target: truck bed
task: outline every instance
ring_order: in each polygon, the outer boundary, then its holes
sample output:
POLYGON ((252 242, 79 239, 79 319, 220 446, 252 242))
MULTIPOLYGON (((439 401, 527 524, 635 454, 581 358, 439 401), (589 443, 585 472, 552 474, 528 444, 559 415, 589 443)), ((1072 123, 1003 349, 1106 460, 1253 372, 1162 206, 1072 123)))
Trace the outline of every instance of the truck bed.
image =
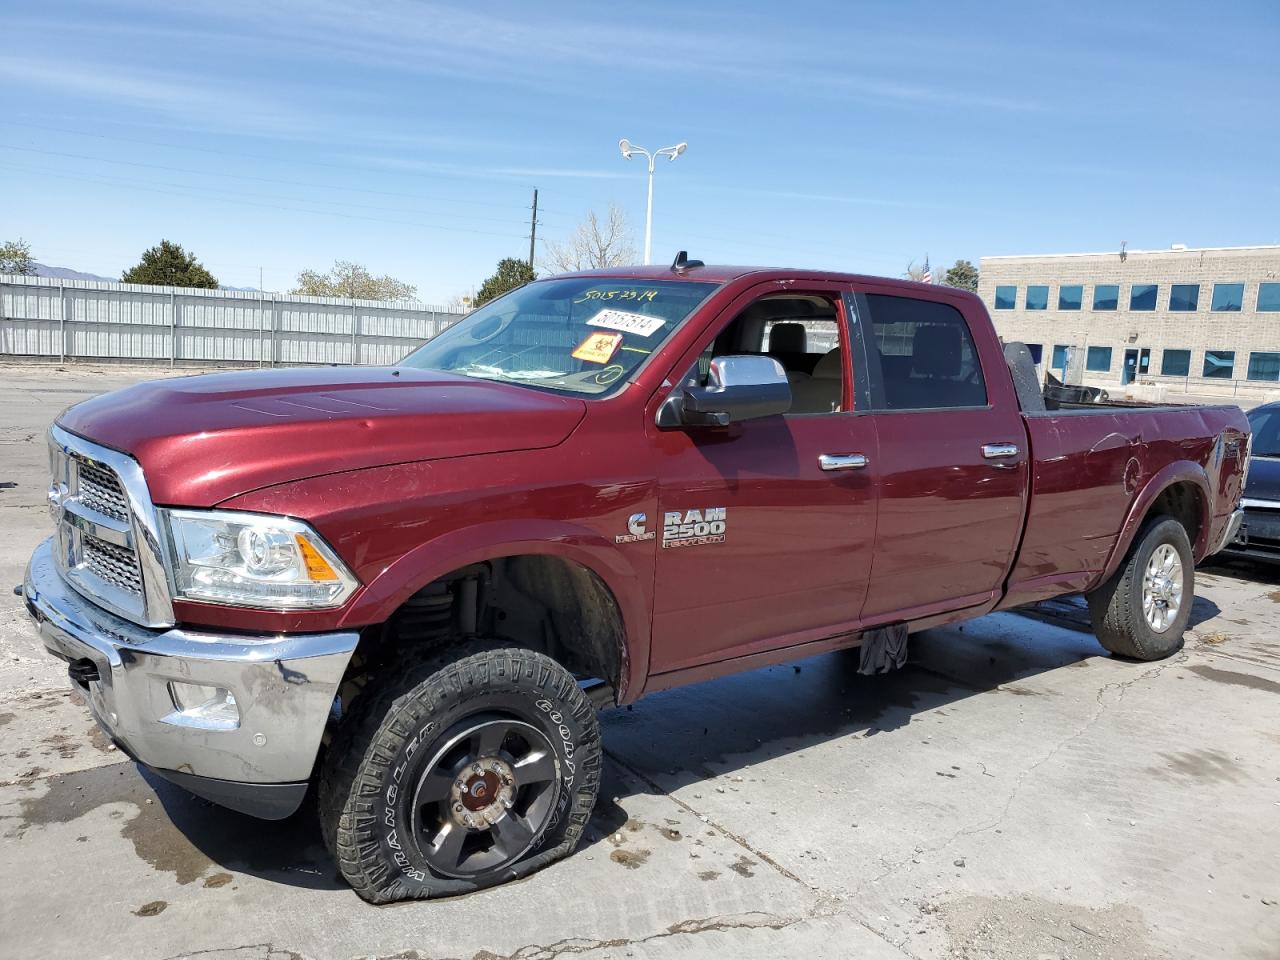
POLYGON ((1163 488, 1178 482, 1179 497, 1192 498, 1182 508, 1207 512, 1192 539, 1195 556, 1200 560, 1220 536, 1241 491, 1248 424, 1239 408, 1231 406, 1177 406, 1142 407, 1109 404, 1088 404, 1052 411, 1024 411, 1023 416, 1031 457, 1030 490, 1024 534, 1002 606, 1031 602, 1068 591, 1086 590, 1112 571, 1117 557, 1123 555, 1137 523, 1163 488))

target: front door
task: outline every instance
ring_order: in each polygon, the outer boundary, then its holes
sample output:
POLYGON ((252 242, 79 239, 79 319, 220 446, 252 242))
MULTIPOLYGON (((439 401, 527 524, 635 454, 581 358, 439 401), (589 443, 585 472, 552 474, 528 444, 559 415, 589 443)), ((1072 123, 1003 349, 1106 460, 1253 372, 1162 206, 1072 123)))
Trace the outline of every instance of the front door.
POLYGON ((1121 381, 1122 385, 1126 385, 1132 383, 1136 377, 1139 357, 1139 351, 1136 349, 1125 349, 1121 381))
POLYGON ((655 589, 651 670, 655 675, 853 631, 865 595, 875 526, 875 432, 871 417, 852 411, 853 386, 844 305, 838 285, 797 283, 789 289, 771 283, 736 300, 706 332, 696 364, 688 357, 694 376, 703 375, 712 356, 770 352, 787 370, 793 393, 793 412, 717 428, 657 429, 649 419, 651 438, 658 451, 660 515, 655 530, 659 543, 655 589))
POLYGON ((869 367, 880 370, 872 397, 878 439, 880 486, 875 558, 862 617, 867 625, 913 619, 981 604, 997 596, 1016 550, 1023 523, 1029 454, 1025 431, 1001 350, 991 335, 980 341, 973 336, 961 311, 940 290, 937 301, 900 296, 868 284, 859 302, 863 307, 869 367))

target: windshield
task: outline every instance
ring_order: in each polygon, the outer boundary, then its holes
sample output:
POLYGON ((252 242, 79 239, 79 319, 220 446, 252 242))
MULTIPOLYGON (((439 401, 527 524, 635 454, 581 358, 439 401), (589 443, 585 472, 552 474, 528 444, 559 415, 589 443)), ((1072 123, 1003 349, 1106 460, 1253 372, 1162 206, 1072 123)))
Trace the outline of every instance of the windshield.
POLYGON ((401 366, 446 371, 476 378, 521 383, 554 390, 597 395, 608 392, 631 375, 718 285, 704 282, 569 278, 531 283, 491 302, 451 327, 402 360, 401 366))
POLYGON ((1248 415, 1252 433, 1251 452, 1253 456, 1280 457, 1280 409, 1268 407, 1253 410, 1248 415))

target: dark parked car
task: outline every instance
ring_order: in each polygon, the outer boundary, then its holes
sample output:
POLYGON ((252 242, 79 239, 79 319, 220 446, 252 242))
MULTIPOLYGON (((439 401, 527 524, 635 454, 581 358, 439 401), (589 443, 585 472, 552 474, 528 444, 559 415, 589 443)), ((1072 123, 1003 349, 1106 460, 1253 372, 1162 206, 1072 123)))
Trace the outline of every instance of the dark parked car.
POLYGON ((1255 408, 1247 414, 1252 427, 1251 461, 1242 505, 1245 517, 1237 537, 1228 548, 1231 553, 1280 563, 1280 401, 1255 408))

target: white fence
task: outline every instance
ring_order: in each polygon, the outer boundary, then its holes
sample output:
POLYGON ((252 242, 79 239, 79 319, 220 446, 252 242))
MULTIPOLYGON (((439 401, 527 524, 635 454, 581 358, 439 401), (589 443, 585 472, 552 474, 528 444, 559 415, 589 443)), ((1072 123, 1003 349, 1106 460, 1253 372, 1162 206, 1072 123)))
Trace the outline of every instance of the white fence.
POLYGON ((352 364, 382 365, 395 363, 410 351, 449 326, 463 315, 416 303, 374 301, 14 276, 0 276, 0 354, 26 357, 127 360, 170 363, 219 363, 243 365, 352 364))

